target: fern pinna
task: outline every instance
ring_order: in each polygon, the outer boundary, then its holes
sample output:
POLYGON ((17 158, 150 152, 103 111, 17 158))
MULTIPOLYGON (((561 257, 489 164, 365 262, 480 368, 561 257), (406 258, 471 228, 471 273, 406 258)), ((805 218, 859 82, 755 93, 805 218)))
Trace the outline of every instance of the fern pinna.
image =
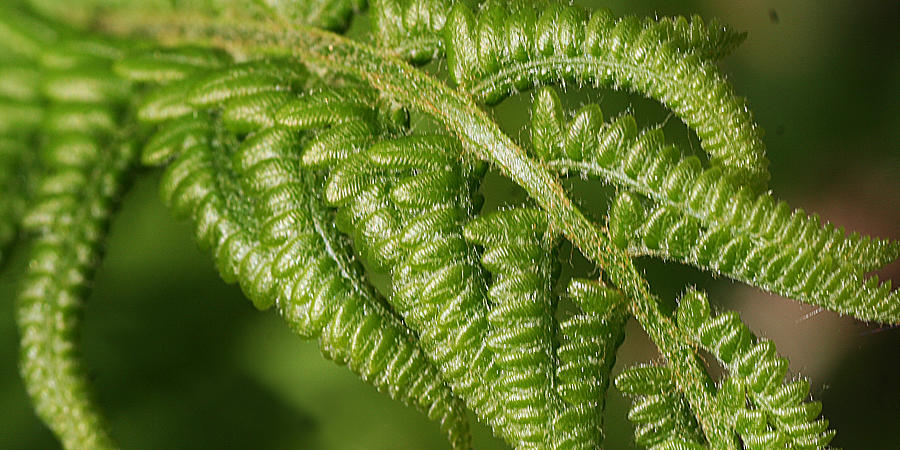
POLYGON ((632 261, 646 255, 680 262, 866 321, 900 324, 900 299, 889 283, 865 275, 900 257, 900 243, 852 234, 775 199, 765 188, 769 176, 762 135, 747 106, 714 65, 746 36, 701 17, 636 18, 549 1, 362 0, 158 2, 78 1, 78 12, 44 0, 6 3, 0 11, 0 186, 0 246, 20 235, 31 238, 31 261, 17 302, 22 351, 21 372, 38 414, 68 448, 113 448, 113 440, 93 402, 76 350, 79 312, 102 251, 105 228, 136 164, 164 168, 160 194, 176 216, 191 220, 198 245, 210 252, 224 281, 238 283, 257 309, 275 308, 290 328, 304 338, 317 340, 322 353, 381 390, 436 420, 453 448, 471 447, 466 410, 515 448, 597 448, 603 446, 603 416, 610 384, 631 397, 636 443, 653 448, 821 448, 835 436, 803 378, 788 380, 787 363, 768 340, 756 337, 732 311, 713 314, 704 293, 688 288, 670 318, 632 261), (599 104, 585 104, 571 118, 564 114, 556 87, 569 83, 625 91, 657 100, 695 132, 706 155, 702 159, 667 142, 659 126, 642 129, 628 112, 605 119, 599 104), (660 349, 661 361, 628 368, 610 382, 628 318, 634 318, 660 349), (533 88, 529 141, 515 142, 486 113, 489 106, 533 88), (605 220, 597 224, 572 199, 559 178, 575 176, 615 186, 605 220), (488 211, 480 185, 490 168, 506 176, 528 193, 527 202, 488 211), (371 45, 322 30, 343 31, 367 8, 373 24, 371 45), (600 271, 575 277, 557 252, 566 241, 600 271), (719 361, 727 373, 713 384, 702 362, 701 349, 719 361), (388 274, 390 287, 379 291, 368 281, 367 270, 388 274), (441 72, 414 67, 433 60, 446 61, 446 84, 441 72))

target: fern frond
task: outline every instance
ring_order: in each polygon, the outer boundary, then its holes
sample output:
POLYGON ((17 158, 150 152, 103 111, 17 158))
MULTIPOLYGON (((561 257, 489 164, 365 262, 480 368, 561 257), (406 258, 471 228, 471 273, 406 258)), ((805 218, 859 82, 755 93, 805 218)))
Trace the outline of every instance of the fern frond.
POLYGON ((393 294, 389 300, 392 306, 419 335, 421 345, 459 397, 480 417, 501 433, 506 419, 501 405, 491 393, 497 375, 491 351, 484 346, 487 320, 483 304, 485 294, 478 267, 474 265, 460 230, 462 219, 472 213, 471 183, 456 164, 442 165, 434 160, 412 172, 412 166, 417 160, 398 161, 390 157, 394 149, 432 148, 448 145, 443 152, 459 156, 458 143, 446 136, 400 136, 394 131, 407 116, 391 112, 390 101, 379 100, 354 88, 347 90, 326 89, 284 105, 276 116, 279 123, 291 129, 306 130, 324 127, 305 146, 303 161, 309 166, 330 168, 324 196, 337 208, 337 221, 340 228, 354 236, 357 247, 377 266, 390 270, 393 276, 393 294))
POLYGON ((536 93, 532 111, 532 144, 537 155, 549 165, 565 173, 573 173, 602 180, 640 194, 695 219, 707 227, 726 227, 763 242, 785 246, 797 246, 828 255, 858 274, 874 270, 900 257, 900 243, 852 234, 846 237, 844 230, 829 223, 822 225, 817 215, 808 216, 803 210, 792 210, 785 202, 776 202, 770 194, 757 195, 728 179, 719 168, 702 169, 700 161, 694 157, 683 157, 675 146, 666 144, 662 131, 657 128, 639 130, 633 117, 625 113, 605 123, 599 106, 592 104, 582 107, 568 123, 564 120, 558 96, 552 88, 543 88, 536 93))
POLYGON ((115 197, 120 194, 123 176, 133 153, 129 143, 105 148, 103 152, 83 154, 83 161, 57 160, 38 187, 36 202, 24 220, 25 227, 34 234, 28 273, 23 281, 18 306, 17 320, 20 331, 22 352, 21 372, 38 414, 68 448, 109 448, 113 446, 100 417, 89 400, 88 383, 78 358, 76 338, 80 321, 80 314, 93 271, 100 257, 102 241, 115 197))
POLYGON ((714 355, 731 375, 719 387, 718 397, 722 402, 723 409, 728 409, 732 415, 733 426, 744 442, 745 448, 821 448, 827 446, 836 432, 829 430, 827 419, 817 419, 822 409, 820 402, 803 402, 809 395, 809 382, 802 379, 784 383, 788 365, 787 360, 778 356, 771 341, 756 338, 742 322, 736 313, 728 312, 712 317, 706 295, 690 289, 680 300, 677 313, 679 327, 687 332, 697 344, 714 355))
POLYGON ((198 243, 211 249, 224 280, 238 283, 258 308, 265 309, 274 304, 293 330, 306 338, 317 338, 324 354, 349 368, 379 389, 427 413, 429 417, 439 422, 455 448, 467 448, 469 440, 463 409, 419 348, 416 338, 383 304, 365 282, 360 268, 344 255, 350 254, 349 246, 330 230, 331 215, 318 203, 322 193, 313 187, 321 182, 300 175, 300 140, 294 131, 299 124, 283 118, 297 118, 301 99, 316 98, 316 94, 306 94, 306 73, 262 59, 191 76, 162 88, 170 92, 187 92, 186 101, 170 97, 180 103, 178 114, 145 115, 150 121, 189 116, 168 122, 146 146, 143 161, 161 164, 180 154, 167 170, 162 182, 164 198, 176 214, 194 218, 198 243), (242 141, 228 145, 216 143, 233 142, 234 138, 211 132, 209 109, 220 118, 225 129, 250 135, 242 141), (286 128, 274 123, 279 116, 292 127, 286 128))
POLYGON ((625 394, 633 397, 634 401, 627 418, 636 424, 635 433, 636 444, 652 448, 671 448, 668 443, 681 442, 690 447, 705 443, 687 402, 677 388, 671 368, 664 366, 647 365, 631 367, 622 372, 615 380, 616 387, 625 394))
POLYGON ((214 137, 208 127, 205 141, 198 138, 199 131, 186 132, 173 121, 173 131, 163 129, 159 142, 173 142, 175 136, 185 136, 185 143, 167 145, 172 149, 164 159, 156 146, 150 148, 145 160, 164 160, 178 155, 168 167, 162 183, 163 197, 176 214, 193 218, 198 242, 213 253, 223 279, 237 282, 257 307, 263 309, 275 304, 285 321, 301 336, 318 339, 323 353, 391 396, 417 408, 439 423, 455 448, 469 448, 469 438, 463 409, 419 348, 414 335, 387 309, 364 282, 361 269, 344 256, 350 253, 347 244, 330 230, 331 219, 323 205, 318 205, 315 177, 301 177, 295 136, 283 128, 260 129, 250 138, 239 144, 224 136, 214 137), (213 148, 219 142, 234 142, 222 148, 213 148))
POLYGON ((493 3, 475 15, 463 5, 455 5, 443 30, 450 72, 461 88, 487 103, 496 103, 514 91, 545 83, 568 80, 635 91, 658 100, 675 113, 697 133, 713 164, 722 167, 737 179, 757 187, 763 186, 768 178, 764 144, 744 100, 737 97, 712 65, 696 54, 679 52, 677 45, 682 39, 675 39, 675 43, 658 41, 666 27, 652 21, 644 22, 634 17, 615 19, 608 11, 599 10, 590 15, 580 8, 556 5, 537 11, 526 6, 514 7, 493 3))
POLYGON ((886 323, 900 323, 900 301, 897 290, 891 291, 890 280, 879 285, 877 276, 866 278, 827 253, 823 256, 818 248, 806 240, 766 242, 736 231, 728 224, 706 228, 698 220, 665 206, 649 207, 626 191, 618 196, 610 210, 610 232, 614 241, 633 254, 646 254, 679 260, 726 275, 730 277, 781 295, 824 307, 865 320, 874 320, 886 323))
MULTIPOLYGON (((438 166, 429 163, 414 174, 400 168, 395 182, 377 174, 381 171, 394 172, 398 170, 385 155, 391 146, 421 144, 423 140, 412 137, 392 142, 388 139, 341 161, 331 173, 326 191, 327 197, 339 207, 339 214, 352 229, 360 246, 391 270, 393 281, 392 305, 419 335, 423 346, 455 391, 478 416, 494 427, 496 433, 510 433, 501 426, 507 422, 503 406, 492 393, 498 376, 493 353, 486 344, 488 321, 483 301, 486 295, 480 269, 475 263, 461 232, 462 221, 472 213, 471 182, 458 165, 438 166), (411 185, 428 186, 420 191, 410 190, 411 185), (450 179, 443 176, 449 171, 453 175, 450 179)), ((458 143, 445 137, 433 137, 424 141, 453 143, 443 151, 458 155, 458 143)), ((505 434, 508 441, 515 442, 515 434, 505 434)))
POLYGON ((807 402, 809 382, 785 380, 787 365, 770 342, 754 337, 732 312, 711 317, 705 296, 689 290, 678 306, 676 322, 666 314, 630 258, 646 254, 679 260, 777 292, 869 319, 900 323, 898 293, 864 274, 900 256, 900 243, 851 235, 761 193, 768 178, 764 147, 745 101, 736 96, 714 65, 741 42, 745 35, 702 18, 619 18, 552 0, 377 0, 372 3, 375 46, 318 29, 345 30, 366 0, 231 0, 123 2, 116 0, 75 0, 69 8, 47 0, 12 0, 0 6, 0 169, 23 170, 22 177, 0 174, 0 247, 12 239, 20 221, 35 240, 17 317, 24 337, 22 371, 37 410, 69 448, 112 446, 89 397, 74 342, 79 309, 100 254, 107 222, 133 158, 138 124, 155 131, 140 157, 146 165, 165 166, 160 194, 175 216, 191 219, 198 244, 211 253, 222 279, 237 284, 257 309, 274 308, 297 335, 318 341, 321 352, 374 386, 437 420, 454 448, 471 446, 464 408, 517 448, 598 448, 603 441, 603 412, 612 369, 628 316, 634 316, 657 346, 666 365, 628 368, 615 383, 635 401, 628 418, 637 423, 636 442, 655 449, 825 447, 833 436, 817 402, 807 402), (585 105, 568 121, 553 89, 536 90, 531 131, 533 156, 511 139, 479 104, 493 105, 521 89, 571 82, 628 91, 660 101, 698 134, 711 167, 667 144, 659 126, 642 130, 627 113, 604 123, 600 106, 585 105), (602 180, 618 189, 605 227, 592 222, 556 176, 573 174, 602 180), (524 189, 536 207, 518 207, 480 216, 486 162, 524 189), (572 279, 558 311, 561 236, 602 271, 604 280, 572 279), (373 288, 358 258, 389 274, 391 285, 386 299, 373 288), (718 386, 710 380, 697 352, 709 350, 729 371, 718 386), (443 56, 448 64, 426 71, 411 67, 443 56), (37 19, 20 2, 67 25, 37 19))
POLYGON ((70 33, 3 5, 0 20, 0 34, 8 51, 26 59, 18 70, 4 73, 2 109, 0 124, 4 150, 19 154, 4 155, 4 159, 2 215, 21 216, 22 229, 32 236, 30 262, 20 288, 16 315, 21 347, 20 371, 36 412, 67 448, 110 448, 114 445, 91 398, 88 380, 80 361, 77 341, 83 305, 87 297, 94 269, 98 265, 108 224, 123 189, 135 154, 131 130, 115 130, 127 116, 118 112, 131 92, 130 84, 112 74, 108 54, 92 39, 70 33), (25 193, 23 183, 33 184, 28 206, 16 205, 25 193), (40 166, 41 176, 37 178, 29 167, 40 166), (56 40, 65 33, 65 43, 56 40), (68 53, 58 53, 57 45, 68 53), (32 146, 40 149, 32 155, 32 146), (17 168, 23 172, 5 172, 17 168))

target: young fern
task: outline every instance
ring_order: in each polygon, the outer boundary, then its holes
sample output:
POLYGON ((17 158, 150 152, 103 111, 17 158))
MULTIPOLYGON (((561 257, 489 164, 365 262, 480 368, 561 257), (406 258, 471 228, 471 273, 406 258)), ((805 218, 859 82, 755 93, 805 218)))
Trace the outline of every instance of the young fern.
POLYGON ((79 310, 101 252, 106 227, 140 147, 143 166, 164 167, 160 194, 175 216, 191 220, 198 245, 210 252, 224 281, 237 283, 258 310, 274 309, 298 336, 317 340, 322 353, 376 387, 437 421, 453 448, 470 448, 466 409, 515 448, 589 449, 604 445, 603 416, 612 371, 627 319, 633 317, 661 351, 659 363, 628 368, 614 381, 617 388, 635 399, 630 415, 638 445, 654 448, 823 448, 834 438, 818 402, 808 402, 809 381, 785 381, 788 366, 769 341, 755 337, 732 311, 712 316, 705 295, 689 289, 672 317, 664 313, 631 259, 639 255, 673 259, 863 320, 900 324, 898 293, 866 274, 900 257, 900 243, 850 234, 762 193, 768 176, 761 134, 742 98, 737 97, 713 63, 733 50, 746 35, 700 17, 643 19, 543 1, 363 0, 158 2, 78 1, 83 13, 70 13, 49 1, 31 0, 33 9, 69 25, 48 21, 17 3, 0 7, 0 170, 0 247, 12 241, 20 225, 32 238, 33 250, 19 305, 23 376, 37 412, 68 448, 115 446, 91 400, 74 341, 79 310), (625 113, 605 122, 599 105, 585 105, 568 121, 553 86, 572 82, 629 91, 658 100, 697 133, 710 164, 667 144, 659 126, 639 131, 635 118, 625 113), (529 152, 499 129, 483 108, 535 86, 529 152), (557 178, 575 175, 615 186, 604 227, 590 221, 557 178), (485 212, 481 183, 490 165, 522 187, 529 196, 528 205, 485 212), (561 296, 558 250, 565 239, 600 271, 590 279, 572 277, 561 296), (367 5, 375 27, 375 47, 320 30, 344 30, 367 5), (403 61, 421 64, 445 58, 453 86, 403 61), (699 350, 712 354, 728 372, 713 384, 699 350), (390 279, 385 295, 373 288, 359 259, 390 279))
MULTIPOLYGON (((172 121, 150 142, 144 154, 144 162, 163 162, 174 157, 162 181, 164 198, 178 214, 194 218, 198 242, 211 249, 224 280, 237 282, 260 310, 276 304, 281 315, 296 333, 307 338, 317 338, 325 356, 349 367, 361 377, 400 400, 426 412, 431 419, 438 420, 455 448, 467 448, 469 437, 461 406, 419 349, 416 340, 365 283, 360 269, 346 258, 348 244, 331 231, 332 216, 322 205, 315 175, 300 175, 298 150, 302 139, 287 128, 260 120, 241 120, 248 104, 273 105, 267 91, 273 61, 254 61, 177 82, 193 86, 186 103, 200 112, 209 107, 223 105, 221 123, 207 115, 206 120, 187 122, 172 121), (230 133, 247 133, 252 128, 256 129, 238 144, 230 133), (225 135, 215 136, 210 122, 217 126, 225 135), (259 202, 248 202, 246 198, 259 198, 259 202)), ((309 96, 296 86, 281 92, 298 99, 309 96)), ((177 91, 184 89, 173 84, 168 87, 177 91)))

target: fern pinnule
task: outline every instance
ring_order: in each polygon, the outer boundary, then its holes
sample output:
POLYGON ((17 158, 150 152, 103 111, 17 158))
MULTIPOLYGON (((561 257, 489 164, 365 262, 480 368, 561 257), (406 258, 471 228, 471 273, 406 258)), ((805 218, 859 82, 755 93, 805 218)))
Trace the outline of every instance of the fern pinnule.
POLYGON ((281 106, 297 97, 292 92, 285 90, 277 90, 273 91, 263 91, 256 94, 236 98, 224 104, 222 112, 222 122, 227 129, 235 133, 248 133, 255 130, 272 127, 276 124, 276 115, 281 106))
POLYGON ((191 76, 154 89, 139 102, 136 109, 136 117, 140 122, 158 124, 174 119, 182 119, 195 112, 195 107, 188 102, 187 98, 196 83, 201 79, 204 72, 197 72, 191 76))
POLYGON ((197 108, 217 106, 228 100, 240 97, 245 97, 263 92, 286 91, 302 87, 307 77, 304 67, 289 60, 267 59, 262 59, 231 65, 221 69, 213 71, 195 82, 187 95, 187 101, 197 108))
POLYGON ((836 433, 828 428, 828 420, 817 418, 822 410, 820 402, 803 403, 809 392, 809 383, 801 379, 784 384, 784 379, 787 373, 787 360, 778 356, 771 341, 756 338, 741 321, 736 313, 728 312, 712 317, 706 295, 694 290, 690 290, 680 299, 677 314, 679 327, 689 334, 697 344, 714 355, 728 371, 731 376, 719 386, 720 396, 724 393, 737 398, 728 402, 732 411, 735 430, 742 438, 747 448, 771 448, 775 446, 787 448, 821 448, 828 445, 836 433))
POLYGON ((337 125, 352 120, 362 120, 371 121, 376 119, 377 113, 375 109, 377 98, 373 90, 357 86, 335 88, 325 87, 311 94, 297 99, 282 106, 275 115, 277 123, 288 128, 298 130, 314 129, 337 125))
POLYGON ((186 47, 142 49, 135 51, 114 63, 113 69, 120 77, 137 82, 157 84, 166 84, 183 79, 199 71, 213 70, 231 62, 231 58, 228 54, 214 48, 185 46, 186 47))
POLYGON ((631 367, 622 372, 615 380, 616 387, 625 394, 634 398, 628 418, 637 425, 635 429, 635 441, 640 445, 652 448, 659 446, 664 449, 668 442, 680 442, 686 445, 705 443, 688 404, 676 387, 672 370, 667 366, 646 365, 631 367))
POLYGON ((141 163, 146 166, 160 166, 165 165, 187 148, 207 141, 210 134, 209 125, 210 117, 205 114, 198 114, 192 117, 164 123, 149 137, 141 152, 141 163))

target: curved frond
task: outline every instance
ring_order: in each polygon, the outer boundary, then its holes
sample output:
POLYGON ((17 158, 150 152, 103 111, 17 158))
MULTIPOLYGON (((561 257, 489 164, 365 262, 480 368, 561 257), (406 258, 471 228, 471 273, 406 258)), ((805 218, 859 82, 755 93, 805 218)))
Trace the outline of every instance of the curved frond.
POLYGON ((566 80, 634 91, 655 99, 674 112, 695 131, 714 165, 720 166, 736 178, 757 188, 763 186, 768 178, 764 143, 744 99, 736 96, 715 67, 696 54, 678 51, 677 42, 659 42, 666 27, 652 21, 643 22, 635 17, 615 18, 607 11, 601 10, 590 14, 581 8, 555 5, 539 10, 525 5, 512 7, 496 2, 474 14, 465 6, 455 5, 443 30, 450 73, 461 88, 487 103, 496 103, 517 89, 566 80))
MULTIPOLYGON (((21 374, 38 416, 50 427, 66 448, 112 448, 113 444, 101 416, 92 402, 88 380, 81 363, 77 344, 83 304, 88 295, 93 273, 103 253, 103 240, 118 199, 126 185, 126 175, 134 160, 135 150, 130 131, 114 129, 126 119, 117 110, 131 93, 129 83, 114 76, 110 69, 110 60, 97 51, 93 41, 70 36, 64 45, 70 52, 62 56, 55 54, 55 42, 34 35, 30 46, 21 35, 18 43, 30 59, 33 78, 7 78, 2 84, 17 101, 31 102, 33 111, 17 107, 10 117, 18 117, 15 131, 4 129, 2 135, 18 134, 18 143, 4 142, 20 154, 2 162, 12 164, 40 164, 43 176, 27 182, 35 187, 27 206, 14 204, 22 201, 24 179, 14 180, 31 174, 5 171, 4 200, 5 214, 22 215, 23 229, 32 236, 30 263, 22 283, 17 305, 17 321, 21 338, 21 374), (36 162, 28 151, 40 141, 36 162), (32 132, 42 132, 44 139, 33 139, 32 132)), ((14 29, 19 16, 15 13, 0 19, 0 29, 14 29)), ((21 32, 41 31, 28 28, 21 32)), ((11 123, 3 116, 4 125, 11 123)))

